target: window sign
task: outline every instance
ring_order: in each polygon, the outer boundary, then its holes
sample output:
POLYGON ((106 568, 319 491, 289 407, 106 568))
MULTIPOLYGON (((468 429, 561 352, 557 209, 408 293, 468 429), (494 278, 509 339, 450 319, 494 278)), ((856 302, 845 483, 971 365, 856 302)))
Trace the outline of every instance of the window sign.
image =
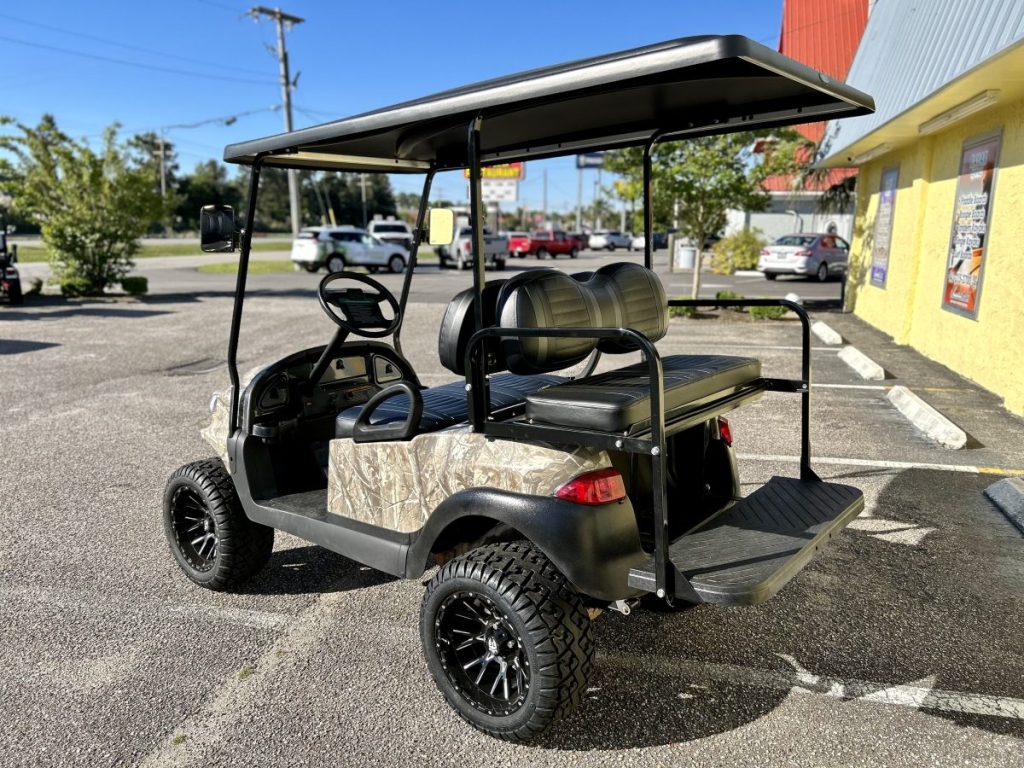
POLYGON ((961 157, 954 209, 951 238, 949 246, 943 295, 943 308, 973 318, 977 316, 993 192, 1002 136, 998 134, 970 140, 964 144, 961 157))
POLYGON ((883 170, 881 178, 878 207, 875 219, 874 226, 870 280, 871 284, 884 288, 886 284, 892 232, 892 223, 899 171, 898 166, 883 170))

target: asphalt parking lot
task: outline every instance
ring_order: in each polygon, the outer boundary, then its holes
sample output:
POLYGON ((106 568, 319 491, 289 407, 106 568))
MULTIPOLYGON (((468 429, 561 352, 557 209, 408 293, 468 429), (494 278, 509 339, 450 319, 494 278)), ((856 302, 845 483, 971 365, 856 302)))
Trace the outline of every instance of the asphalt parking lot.
MULTIPOLYGON (((453 715, 435 690, 419 651, 418 618, 421 584, 391 579, 290 536, 279 535, 269 567, 241 594, 211 594, 184 580, 168 553, 158 515, 165 481, 177 466, 211 454, 197 432, 207 422, 209 395, 226 383, 224 360, 233 279, 194 272, 200 257, 146 260, 152 295, 142 301, 44 302, 0 310, 0 506, 6 535, 0 550, 0 765, 528 765, 1024 766, 1024 607, 1024 539, 980 494, 1001 473, 1024 469, 1024 421, 1001 410, 995 398, 947 370, 893 344, 849 315, 827 312, 820 316, 885 367, 886 382, 864 382, 837 358, 837 348, 814 343, 813 449, 819 475, 864 489, 866 511, 775 599, 759 607, 605 614, 596 621, 599 655, 585 705, 537 745, 521 748, 482 737, 453 715), (967 449, 949 452, 920 434, 884 399, 887 385, 913 386, 971 435, 967 449)), ((239 355, 242 371, 327 339, 332 329, 314 298, 315 275, 253 275, 239 355)), ((768 375, 796 376, 799 365, 797 322, 752 322, 733 314, 675 321, 662 352, 756 353, 768 375)), ((799 443, 797 397, 771 393, 731 416, 744 486, 751 491, 774 474, 794 474, 799 443)), ((403 346, 427 385, 452 380, 436 360, 436 333, 445 301, 470 282, 469 275, 425 265, 415 280, 403 346)), ((836 296, 839 285, 707 275, 705 288, 760 295, 836 296)), ((664 276, 672 295, 688 293, 688 274, 664 276)), ((586 255, 572 266, 587 269, 618 256, 586 255)))

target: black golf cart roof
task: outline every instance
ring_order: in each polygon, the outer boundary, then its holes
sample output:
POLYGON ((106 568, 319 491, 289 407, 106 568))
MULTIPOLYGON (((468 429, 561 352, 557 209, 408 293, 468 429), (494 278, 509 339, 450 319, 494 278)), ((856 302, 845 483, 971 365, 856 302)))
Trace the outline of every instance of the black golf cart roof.
POLYGON ((480 82, 360 115, 270 137, 228 145, 223 158, 232 163, 251 164, 258 153, 274 153, 264 161, 266 165, 334 170, 401 173, 466 167, 468 125, 475 116, 482 117, 481 162, 492 164, 644 144, 658 131, 680 137, 724 133, 759 127, 779 126, 869 113, 875 108, 871 97, 744 37, 740 36, 700 36, 680 39, 480 82))

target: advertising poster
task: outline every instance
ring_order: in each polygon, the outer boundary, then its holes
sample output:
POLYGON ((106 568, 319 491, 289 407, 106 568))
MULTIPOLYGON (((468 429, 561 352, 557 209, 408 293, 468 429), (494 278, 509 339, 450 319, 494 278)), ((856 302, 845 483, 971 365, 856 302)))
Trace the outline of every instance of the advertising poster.
POLYGON ((943 296, 943 308, 972 318, 977 316, 994 184, 1002 136, 996 135, 970 141, 964 145, 961 158, 954 208, 952 231, 948 255, 943 296))
POLYGON ((874 226, 872 257, 870 276, 870 283, 879 287, 885 287, 886 283, 892 231, 892 223, 899 171, 898 167, 883 170, 881 178, 879 200, 874 226))

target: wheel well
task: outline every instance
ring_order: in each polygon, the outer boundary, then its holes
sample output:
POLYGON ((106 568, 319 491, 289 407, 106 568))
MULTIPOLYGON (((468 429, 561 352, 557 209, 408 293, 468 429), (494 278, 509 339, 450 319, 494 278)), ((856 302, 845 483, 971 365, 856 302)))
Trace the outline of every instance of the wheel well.
POLYGON ((489 517, 481 515, 467 515, 452 521, 442 530, 431 545, 430 554, 438 566, 461 554, 484 544, 520 540, 526 540, 526 536, 512 526, 489 517))

